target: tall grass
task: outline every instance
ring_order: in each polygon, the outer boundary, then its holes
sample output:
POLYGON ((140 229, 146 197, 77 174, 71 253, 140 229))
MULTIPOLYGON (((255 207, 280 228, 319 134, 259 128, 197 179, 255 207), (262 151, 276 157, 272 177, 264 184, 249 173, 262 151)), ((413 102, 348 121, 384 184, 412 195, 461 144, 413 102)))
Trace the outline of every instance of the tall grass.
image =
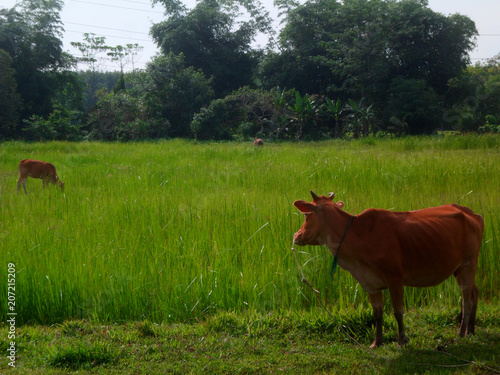
MULTIPOLYGON (((218 310, 299 311, 313 307, 317 302, 300 280, 295 262, 290 251, 293 233, 302 225, 303 218, 292 204, 295 199, 309 199, 310 188, 320 195, 335 190, 337 199, 345 201, 347 211, 356 214, 369 207, 408 210, 454 202, 468 206, 485 217, 486 225, 477 278, 482 300, 498 300, 499 271, 500 191, 499 136, 469 136, 453 138, 411 138, 396 140, 372 140, 269 144, 257 149, 244 143, 198 143, 176 140, 153 143, 116 144, 88 143, 0 143, 0 299, 5 302, 7 263, 16 263, 17 323, 54 323, 69 318, 87 318, 106 321, 147 319, 151 321, 180 321, 200 318, 218 310), (28 179, 28 195, 16 194, 17 164, 23 158, 35 158, 53 162, 66 186, 64 195, 52 186, 43 190, 40 180, 28 179)), ((322 293, 322 299, 333 309, 365 308, 369 304, 366 294, 346 271, 338 271, 333 281, 328 274, 331 256, 325 247, 301 247, 299 257, 307 277, 322 293)), ((458 304, 460 293, 453 279, 435 288, 406 290, 406 299, 409 306, 432 303, 458 304)), ((2 322, 6 317, 6 306, 2 303, 0 310, 2 322)))

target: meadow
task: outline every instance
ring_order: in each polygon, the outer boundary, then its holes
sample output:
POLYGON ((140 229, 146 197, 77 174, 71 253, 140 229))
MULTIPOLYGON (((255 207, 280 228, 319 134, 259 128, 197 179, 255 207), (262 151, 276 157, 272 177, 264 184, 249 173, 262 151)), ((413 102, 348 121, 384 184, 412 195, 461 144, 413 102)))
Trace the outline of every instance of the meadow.
MULTIPOLYGON (((301 280, 291 250, 293 233, 301 226, 304 217, 292 206, 295 199, 310 200, 309 189, 321 195, 334 190, 337 200, 345 201, 345 211, 357 214, 370 207, 398 210, 410 210, 449 203, 466 205, 484 217, 486 224, 477 277, 482 302, 498 302, 500 209, 500 136, 472 136, 423 138, 266 144, 262 149, 246 143, 200 143, 178 140, 149 143, 25 143, 9 142, 0 144, 0 226, 1 258, 0 285, 6 285, 7 263, 15 264, 18 324, 51 324, 73 319, 112 322, 147 320, 154 322, 185 322, 200 319, 220 311, 287 312, 315 309, 318 303, 301 280), (24 157, 52 161, 65 185, 64 195, 54 185, 42 190, 41 180, 28 179, 26 196, 16 192, 17 164, 24 157)), ((333 280, 329 275, 331 256, 325 247, 304 247, 298 254, 308 280, 322 292, 322 300, 332 311, 369 308, 366 294, 346 271, 338 271, 333 280)), ((406 290, 407 308, 429 304, 459 306, 460 294, 453 278, 438 287, 406 290)), ((4 304, 0 308, 1 321, 5 322, 7 310, 4 304)), ((7 300, 6 288, 1 287, 0 299, 7 300)))
MULTIPOLYGON (((0 300, 7 301, 7 273, 15 267, 15 306, 19 373, 58 373, 70 369, 125 373, 148 363, 145 372, 197 373, 260 373, 280 369, 286 372, 392 373, 434 373, 437 367, 416 367, 412 363, 431 361, 448 374, 458 361, 426 349, 438 343, 451 344, 454 355, 467 357, 468 373, 486 373, 496 364, 500 331, 499 313, 500 136, 454 136, 301 143, 268 143, 260 149, 246 143, 204 143, 176 140, 148 143, 0 143, 0 300), (455 343, 456 327, 452 316, 459 312, 460 292, 453 278, 437 287, 421 289, 406 288, 407 322, 414 346, 402 352, 395 347, 396 328, 387 294, 384 328, 389 344, 374 355, 362 351, 345 337, 348 331, 367 346, 374 338, 368 296, 345 270, 338 270, 333 279, 328 275, 332 258, 326 247, 299 247, 298 256, 307 279, 321 292, 321 297, 334 319, 321 308, 318 300, 302 280, 291 250, 293 233, 302 225, 303 217, 292 204, 295 199, 310 200, 310 188, 320 195, 333 191, 349 213, 357 214, 370 207, 410 210, 449 203, 465 204, 486 219, 477 277, 480 294, 478 317, 481 327, 476 337, 455 343), (24 157, 52 161, 65 185, 64 193, 52 185, 43 190, 41 180, 28 179, 28 195, 16 193, 17 164, 24 157)), ((8 335, 7 304, 0 304, 0 334, 8 335)), ((0 342, 2 353, 8 350, 8 339, 0 342)), ((1 362, 0 369, 8 370, 7 363, 1 362)))

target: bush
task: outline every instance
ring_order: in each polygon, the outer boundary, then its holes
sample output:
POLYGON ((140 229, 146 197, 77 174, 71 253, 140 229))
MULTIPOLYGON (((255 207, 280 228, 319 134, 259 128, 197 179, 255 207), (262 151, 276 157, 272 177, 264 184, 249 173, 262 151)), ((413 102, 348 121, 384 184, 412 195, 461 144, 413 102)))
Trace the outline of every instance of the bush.
POLYGON ((500 125, 491 125, 487 124, 478 128, 478 132, 482 134, 489 133, 500 133, 500 125))
POLYGON ((34 115, 27 120, 23 120, 24 125, 22 129, 24 135, 24 139, 31 141, 39 140, 42 141, 54 140, 56 137, 56 133, 50 121, 46 120, 41 116, 34 115))
POLYGON ((97 92, 98 100, 94 110, 89 115, 88 121, 90 129, 89 139, 112 141, 131 141, 136 140, 166 137, 169 127, 169 122, 158 115, 153 116, 149 116, 145 106, 141 101, 124 92, 109 93, 106 88, 97 92))
POLYGON ((43 141, 58 140, 77 141, 81 139, 80 126, 80 121, 81 113, 78 111, 69 111, 63 108, 57 108, 49 115, 48 119, 44 119, 42 116, 34 115, 27 120, 23 120, 24 127, 22 129, 25 139, 34 141, 39 140, 43 141))
POLYGON ((225 99, 219 99, 212 101, 207 108, 203 108, 196 114, 195 114, 191 123, 191 131, 193 132, 196 139, 204 140, 219 139, 230 139, 236 128, 243 116, 236 104, 231 100, 227 98, 225 99))
POLYGON ((276 91, 268 91, 252 89, 244 87, 223 98, 212 101, 208 107, 202 109, 195 115, 191 124, 191 130, 196 138, 201 140, 208 139, 229 139, 233 137, 240 139, 250 139, 256 137, 280 138, 287 135, 289 121, 288 116, 289 112, 286 103, 291 93, 280 93, 276 91))
POLYGON ((499 125, 500 120, 498 120, 495 116, 491 115, 487 115, 485 118, 486 120, 486 124, 478 128, 478 132, 481 133, 500 133, 500 123, 499 125))

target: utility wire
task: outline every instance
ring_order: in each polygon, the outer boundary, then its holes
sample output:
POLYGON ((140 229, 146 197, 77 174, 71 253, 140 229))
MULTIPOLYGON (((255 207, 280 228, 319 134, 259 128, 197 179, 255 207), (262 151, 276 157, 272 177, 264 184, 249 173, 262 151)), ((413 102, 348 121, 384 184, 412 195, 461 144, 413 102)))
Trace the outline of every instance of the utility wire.
POLYGON ((145 35, 150 35, 147 33, 135 31, 132 31, 114 28, 100 26, 83 24, 79 23, 70 22, 66 22, 65 24, 81 26, 95 28, 110 30, 115 31, 125 32, 129 33, 145 35))
POLYGON ((147 2, 142 2, 130 0, 122 0, 120 1, 126 2, 138 4, 144 5, 151 6, 151 3, 147 2))
POLYGON ((123 9, 137 11, 152 13, 157 14, 164 14, 164 12, 155 11, 151 10, 140 9, 136 8, 132 8, 120 6, 105 4, 96 3, 87 1, 79 0, 72 0, 72 2, 82 3, 85 4, 101 6, 113 8, 118 9, 123 9))
MULTIPOLYGON (((131 0, 120 0, 120 1, 132 3, 143 5, 150 6, 151 6, 153 5, 149 2, 143 2, 131 0)), ((78 0, 70 0, 70 2, 73 2, 78 0)))
MULTIPOLYGON (((96 34, 94 35, 100 36, 112 38, 124 39, 129 40, 139 41, 146 42, 151 42, 151 40, 135 38, 131 37, 121 36, 110 35, 100 34, 96 34)), ((66 30, 66 32, 73 33, 83 34, 87 32, 86 31, 82 32, 83 31, 70 30, 66 30)))

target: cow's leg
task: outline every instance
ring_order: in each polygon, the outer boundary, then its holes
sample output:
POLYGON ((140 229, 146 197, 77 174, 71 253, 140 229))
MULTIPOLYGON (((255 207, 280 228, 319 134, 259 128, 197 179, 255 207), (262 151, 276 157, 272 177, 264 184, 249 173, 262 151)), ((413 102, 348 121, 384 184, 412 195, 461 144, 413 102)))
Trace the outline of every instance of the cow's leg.
POLYGON ((21 178, 23 177, 20 177, 17 183, 17 190, 19 194, 21 183, 23 187, 26 195, 27 195, 26 185, 27 177, 21 178))
POLYGON ((473 292, 472 308, 468 326, 468 334, 474 334, 475 332, 475 321, 477 306, 478 301, 479 291, 478 287, 474 284, 472 294, 473 292))
POLYGON ((394 315, 398 325, 398 346, 402 346, 406 345, 409 341, 408 337, 405 334, 405 329, 403 320, 404 314, 404 288, 402 282, 392 286, 389 289, 393 306, 394 315))
POLYGON ((468 267, 461 266, 454 274, 456 280, 462 291, 462 319, 459 332, 459 336, 462 337, 468 334, 474 334, 474 325, 478 294, 478 289, 474 282, 475 270, 468 267))
POLYGON ((373 294, 369 294, 370 303, 372 305, 376 328, 375 339, 370 348, 373 348, 382 345, 383 339, 382 333, 383 319, 383 297, 382 292, 378 292, 373 294))

